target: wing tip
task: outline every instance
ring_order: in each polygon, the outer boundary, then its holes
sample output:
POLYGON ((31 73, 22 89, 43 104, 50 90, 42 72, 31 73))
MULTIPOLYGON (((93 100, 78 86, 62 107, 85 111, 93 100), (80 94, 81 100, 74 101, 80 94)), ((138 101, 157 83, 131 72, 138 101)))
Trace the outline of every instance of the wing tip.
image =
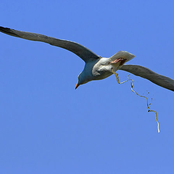
POLYGON ((13 29, 12 29, 5 27, 0 26, 0 32, 10 35, 14 36, 18 36, 18 35, 14 33, 13 29))

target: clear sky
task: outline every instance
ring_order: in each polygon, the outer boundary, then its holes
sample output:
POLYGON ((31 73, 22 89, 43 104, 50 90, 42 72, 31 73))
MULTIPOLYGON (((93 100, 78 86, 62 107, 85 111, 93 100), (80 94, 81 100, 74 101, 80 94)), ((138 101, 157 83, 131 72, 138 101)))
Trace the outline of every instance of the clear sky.
MULTIPOLYGON (((157 110, 161 133, 157 134, 157 126, 154 113, 149 113, 146 107, 146 100, 139 97, 130 90, 130 82, 121 85, 117 83, 114 75, 104 80, 90 82, 74 90, 78 74, 83 70, 84 62, 74 54, 66 50, 43 43, 29 41, 13 37, 0 33, 0 163, 0 174, 7 174, 106 174, 155 174, 174 173, 174 116, 173 112, 174 102, 174 93, 156 85, 147 80, 131 75, 134 80, 134 88, 139 94, 148 96, 151 109, 157 110)), ((110 57, 118 51, 123 50, 133 53, 136 57, 126 64, 142 65, 156 72, 174 79, 174 20, 173 1, 131 0, 110 0, 104 1, 98 0, 67 0, 61 1, 49 0, 35 1, 9 0, 1 2, 0 9, 0 25, 20 30, 39 33, 58 38, 70 40, 82 44, 97 54, 104 57, 110 57)), ((118 71, 121 81, 125 80, 129 73, 118 71)))

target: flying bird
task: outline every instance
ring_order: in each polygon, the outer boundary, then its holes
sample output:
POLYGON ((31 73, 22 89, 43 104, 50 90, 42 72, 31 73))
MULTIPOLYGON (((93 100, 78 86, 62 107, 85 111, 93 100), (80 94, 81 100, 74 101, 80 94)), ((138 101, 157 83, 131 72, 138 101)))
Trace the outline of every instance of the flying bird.
POLYGON ((85 63, 85 65, 83 71, 79 74, 78 79, 78 81, 75 87, 76 90, 78 86, 86 83, 93 80, 100 80, 108 77, 113 74, 113 71, 122 70, 127 71, 137 76, 139 76, 149 80, 154 83, 158 85, 168 89, 174 91, 174 80, 173 80, 169 78, 158 74, 152 71, 147 68, 137 65, 125 65, 123 64, 135 57, 134 55, 126 51, 120 51, 115 54, 109 58, 101 57, 97 55, 87 48, 77 43, 71 41, 58 39, 40 34, 33 33, 15 30, 13 29, 2 27, 0 25, 0 31, 6 34, 17 37, 29 40, 35 41, 39 41, 51 44, 51 45, 63 48, 72 52, 81 58, 85 63))

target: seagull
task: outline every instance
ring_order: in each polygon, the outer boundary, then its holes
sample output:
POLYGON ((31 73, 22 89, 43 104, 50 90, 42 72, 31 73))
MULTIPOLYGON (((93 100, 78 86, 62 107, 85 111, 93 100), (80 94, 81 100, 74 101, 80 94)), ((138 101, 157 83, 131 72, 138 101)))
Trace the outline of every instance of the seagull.
POLYGON ((168 89, 174 91, 174 80, 173 80, 169 78, 158 74, 142 66, 136 65, 124 65, 125 63, 129 61, 135 57, 136 56, 126 51, 119 51, 115 54, 109 58, 102 57, 97 55, 87 48, 75 42, 64 40, 59 39, 40 34, 28 32, 20 31, 0 26, 0 32, 13 36, 29 40, 36 41, 44 42, 49 44, 55 46, 63 48, 72 52, 81 58, 85 63, 84 69, 83 70, 79 75, 77 84, 75 85, 75 89, 76 89, 81 85, 93 80, 99 80, 104 79, 110 76, 115 72, 118 70, 123 70, 144 78, 149 80, 154 83, 158 85, 168 89))

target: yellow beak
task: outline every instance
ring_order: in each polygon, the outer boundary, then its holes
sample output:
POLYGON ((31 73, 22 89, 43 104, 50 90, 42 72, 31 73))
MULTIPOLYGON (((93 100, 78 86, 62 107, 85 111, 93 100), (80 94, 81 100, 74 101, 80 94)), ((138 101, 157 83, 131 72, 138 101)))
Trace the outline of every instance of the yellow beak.
POLYGON ((77 89, 79 85, 77 81, 77 85, 76 83, 75 89, 77 89))

